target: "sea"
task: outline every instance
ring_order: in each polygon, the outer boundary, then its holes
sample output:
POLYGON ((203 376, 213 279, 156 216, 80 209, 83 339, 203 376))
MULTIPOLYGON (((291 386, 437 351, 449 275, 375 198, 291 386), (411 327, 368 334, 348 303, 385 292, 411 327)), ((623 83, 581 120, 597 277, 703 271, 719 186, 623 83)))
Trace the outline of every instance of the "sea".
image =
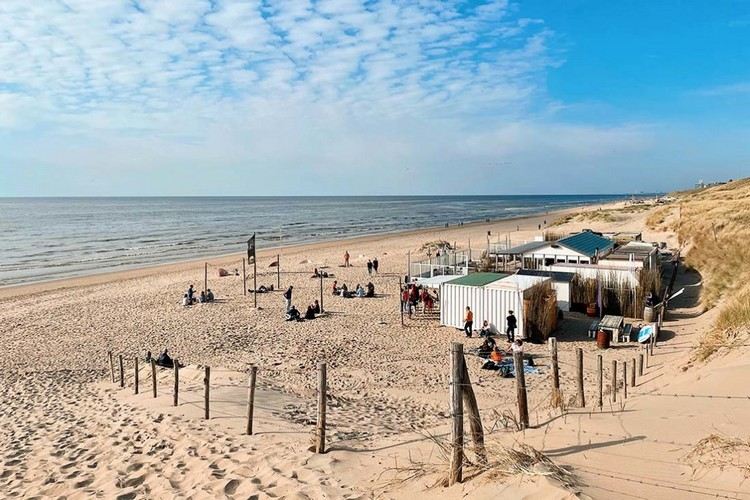
POLYGON ((103 197, 69 198, 0 198, 0 286, 5 286, 143 267, 157 264, 246 251, 248 238, 255 232, 258 249, 439 226, 517 217, 564 208, 624 199, 627 195, 520 195, 516 196, 384 196, 362 197, 103 197))

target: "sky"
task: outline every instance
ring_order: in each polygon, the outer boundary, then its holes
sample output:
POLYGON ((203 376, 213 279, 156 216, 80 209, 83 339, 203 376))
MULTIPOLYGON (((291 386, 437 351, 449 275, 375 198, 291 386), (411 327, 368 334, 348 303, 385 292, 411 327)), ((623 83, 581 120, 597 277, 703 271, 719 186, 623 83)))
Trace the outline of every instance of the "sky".
POLYGON ((698 182, 750 176, 750 1, 659 0, 471 1, 318 0, 314 1, 170 0, 0 0, 0 196, 297 195, 625 193, 668 191, 698 182))

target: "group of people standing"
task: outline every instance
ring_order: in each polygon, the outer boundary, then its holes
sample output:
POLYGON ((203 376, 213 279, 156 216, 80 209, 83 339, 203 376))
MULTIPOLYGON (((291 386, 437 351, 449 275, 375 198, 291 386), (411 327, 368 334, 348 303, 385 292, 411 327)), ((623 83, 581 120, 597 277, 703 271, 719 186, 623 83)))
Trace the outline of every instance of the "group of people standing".
MULTIPOLYGON (((371 259, 367 261, 367 265, 368 275, 372 275, 373 272, 377 274, 379 269, 379 262, 376 256, 375 258, 371 259)), ((350 255, 347 249, 344 254, 344 263, 343 267, 351 267, 350 260, 350 255)))
POLYGON ((411 317, 412 314, 416 312, 420 302, 422 305, 422 312, 424 313, 433 311, 435 301, 439 298, 431 294, 428 288, 414 284, 409 284, 402 289, 401 303, 404 311, 411 317))

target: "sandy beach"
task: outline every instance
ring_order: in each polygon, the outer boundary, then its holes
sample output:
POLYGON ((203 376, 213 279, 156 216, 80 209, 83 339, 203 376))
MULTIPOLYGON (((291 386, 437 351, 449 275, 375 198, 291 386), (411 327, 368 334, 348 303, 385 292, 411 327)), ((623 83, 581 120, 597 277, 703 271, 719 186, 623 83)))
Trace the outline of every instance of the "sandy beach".
MULTIPOLYGON (((674 315, 667 319, 665 341, 628 401, 599 410, 573 409, 564 415, 550 407, 549 353, 546 345, 526 345, 540 367, 540 374, 527 377, 532 429, 516 433, 507 420, 515 408, 515 381, 481 369, 477 356, 466 356, 488 441, 501 447, 526 442, 574 471, 576 483, 564 485, 545 474, 480 475, 448 489, 437 485, 445 467, 434 438, 448 432, 449 346, 461 340, 468 352, 482 342, 428 318, 408 319, 402 328, 399 310, 399 278, 405 274, 407 254, 419 259, 423 243, 441 239, 482 252, 488 233, 520 243, 540 234, 538 227, 579 209, 518 219, 281 248, 281 287, 294 286, 293 303, 302 309, 319 297, 319 280, 310 277, 315 266, 336 275, 324 281, 324 316, 304 323, 285 322, 281 292, 259 294, 257 309, 252 294, 243 295, 242 276, 219 277, 218 268, 241 269, 241 255, 208 258, 208 285, 220 300, 183 308, 180 300, 188 284, 203 289, 203 261, 0 289, 0 383, 3 405, 0 415, 0 442, 4 451, 0 487, 8 497, 207 498, 462 498, 663 498, 679 492, 680 498, 700 498, 712 491, 750 499, 750 489, 739 469, 689 461, 690 449, 713 432, 738 436, 750 406, 732 407, 734 418, 723 418, 727 406, 666 405, 666 398, 648 397, 647 392, 699 393, 716 382, 682 367, 694 338, 713 318, 696 304, 697 290, 683 295, 674 315), (180 406, 171 406, 171 371, 159 370, 157 399, 151 396, 150 369, 142 370, 139 395, 133 394, 132 359, 166 349, 184 365, 180 406), (328 453, 318 456, 310 451, 316 413, 316 366, 323 360, 328 366, 329 408, 328 453), (255 436, 243 436, 248 367, 253 363, 259 368, 258 409, 255 436), (351 287, 373 281, 378 296, 370 299, 343 299, 327 292, 334 279, 351 287), (127 386, 124 390, 110 381, 108 351, 126 358, 127 386), (212 367, 213 418, 202 419, 203 366, 212 367), (365 262, 376 256, 380 262, 380 274, 368 277, 365 262), (350 252, 352 267, 342 268, 344 250, 350 252), (409 478, 412 468, 425 472, 409 478), (642 459, 652 464, 644 473, 642 459)), ((587 399, 594 399, 597 346, 585 336, 586 317, 574 314, 564 320, 559 345, 564 400, 574 398, 575 348, 584 348, 587 399)), ((678 246, 674 233, 645 228, 650 209, 626 214, 614 221, 573 220, 553 230, 566 232, 589 228, 600 230, 643 231, 643 239, 678 246)), ((258 285, 276 285, 276 250, 261 250, 258 255, 258 285)), ((606 351, 606 361, 630 362, 639 352, 635 345, 606 351)), ((696 285, 701 277, 683 270, 680 283, 696 285)), ((741 386, 729 382, 720 393, 740 396, 741 386)), ((722 359, 728 373, 738 360, 722 359)), ((607 378, 605 394, 612 392, 607 378)))

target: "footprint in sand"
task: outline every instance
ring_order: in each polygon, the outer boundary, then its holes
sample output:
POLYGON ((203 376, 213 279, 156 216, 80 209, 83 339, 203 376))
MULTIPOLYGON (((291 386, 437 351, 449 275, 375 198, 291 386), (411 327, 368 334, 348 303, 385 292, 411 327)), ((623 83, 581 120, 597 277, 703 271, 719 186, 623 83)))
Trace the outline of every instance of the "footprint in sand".
POLYGON ((237 490, 240 484, 240 481, 236 479, 231 479, 233 480, 228 481, 224 488, 224 493, 227 495, 233 495, 237 490))

